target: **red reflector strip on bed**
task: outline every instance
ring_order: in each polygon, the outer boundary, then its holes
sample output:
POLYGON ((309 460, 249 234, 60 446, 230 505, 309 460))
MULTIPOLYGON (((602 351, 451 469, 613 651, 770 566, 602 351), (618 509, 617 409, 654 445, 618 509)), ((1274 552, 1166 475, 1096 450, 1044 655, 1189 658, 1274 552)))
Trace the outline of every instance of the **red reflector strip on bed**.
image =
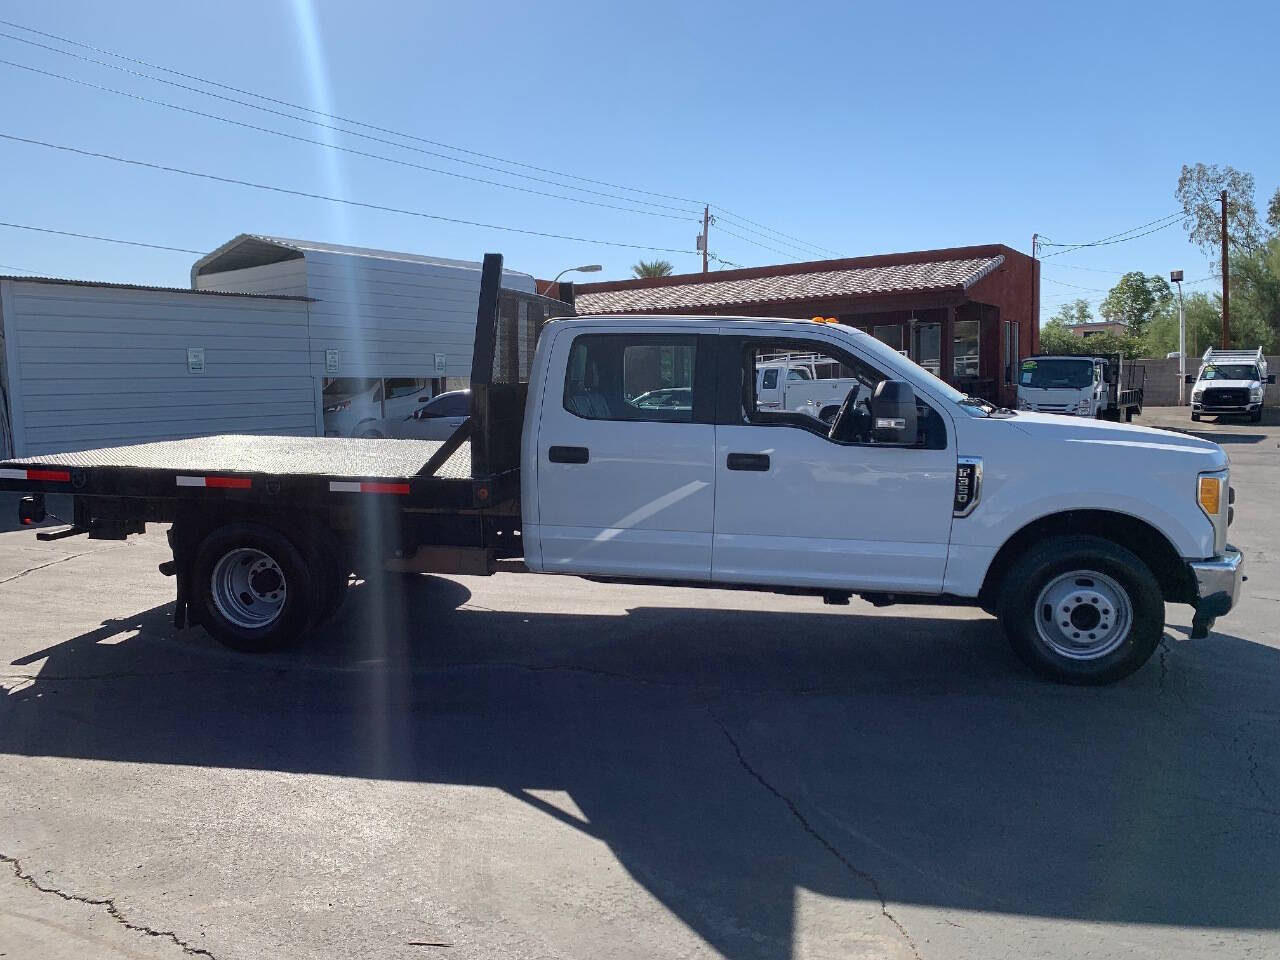
POLYGON ((331 492, 343 492, 406 495, 410 493, 410 485, 406 483, 393 483, 365 481, 361 482, 349 481, 330 481, 329 488, 331 492))
POLYGON ((248 477, 220 476, 184 476, 180 475, 175 478, 177 487, 195 487, 233 489, 250 489, 252 485, 252 478, 248 477))
POLYGON ((70 471, 58 470, 30 469, 0 469, 0 479, 13 479, 17 480, 70 483, 70 471))

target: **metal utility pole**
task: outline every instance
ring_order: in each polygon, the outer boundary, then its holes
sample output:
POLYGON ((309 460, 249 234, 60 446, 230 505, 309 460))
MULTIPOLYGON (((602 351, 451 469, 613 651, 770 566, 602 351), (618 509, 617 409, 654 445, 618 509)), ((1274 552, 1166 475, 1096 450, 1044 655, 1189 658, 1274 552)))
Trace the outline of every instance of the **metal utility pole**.
POLYGON ((707 234, 712 226, 712 208, 709 204, 703 207, 703 243, 701 243, 701 251, 703 251, 703 273, 707 273, 707 234))
POLYGON ((1175 270, 1170 272, 1170 279, 1178 286, 1179 310, 1178 363, 1178 402, 1181 407, 1185 402, 1186 348, 1184 304, 1183 300, 1182 283, 1184 274, 1182 270, 1175 270))
POLYGON ((1230 349, 1229 279, 1228 246, 1228 209, 1227 192, 1224 188, 1220 195, 1220 201, 1222 205, 1221 218, 1221 250, 1222 284, 1222 349, 1230 349))

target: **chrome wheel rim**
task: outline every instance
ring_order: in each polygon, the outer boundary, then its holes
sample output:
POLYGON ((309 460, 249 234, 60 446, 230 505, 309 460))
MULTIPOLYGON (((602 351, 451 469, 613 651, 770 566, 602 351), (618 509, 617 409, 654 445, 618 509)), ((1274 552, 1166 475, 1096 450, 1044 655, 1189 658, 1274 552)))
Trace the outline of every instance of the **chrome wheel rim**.
POLYGON ((279 618, 287 600, 287 584, 282 569, 271 556, 255 548, 241 547, 227 552, 216 562, 211 575, 211 596, 218 611, 228 621, 238 627, 246 629, 259 629, 269 625, 279 618))
POLYGON ((1120 647, 1128 637, 1133 623, 1132 603, 1126 591, 1113 579, 1096 571, 1074 570, 1055 577, 1040 592, 1036 603, 1035 620, 1040 639, 1057 654, 1070 660, 1087 661, 1105 657, 1120 647))

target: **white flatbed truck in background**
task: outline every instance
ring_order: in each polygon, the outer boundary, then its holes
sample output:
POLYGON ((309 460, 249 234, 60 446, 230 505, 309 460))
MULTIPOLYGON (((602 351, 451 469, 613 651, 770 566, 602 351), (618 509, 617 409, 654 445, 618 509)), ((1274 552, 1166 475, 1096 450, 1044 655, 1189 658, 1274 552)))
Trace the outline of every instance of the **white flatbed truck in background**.
POLYGON ((1119 354, 1104 355, 1043 355, 1028 357, 1022 361, 1017 386, 1017 409, 1023 410, 1128 422, 1141 413, 1145 394, 1145 366, 1131 361, 1126 362, 1119 354))
POLYGON ((863 332, 835 324, 760 318, 631 316, 553 319, 570 305, 500 289, 501 256, 485 257, 472 367, 471 418, 445 442, 273 437, 213 437, 0 462, 0 490, 26 492, 19 519, 42 520, 47 492, 73 495, 72 527, 36 536, 122 539, 156 522, 169 523, 173 558, 161 567, 177 581, 176 624, 199 623, 221 642, 252 652, 296 643, 339 605, 351 574, 372 576, 383 570, 491 574, 499 558, 522 558, 529 571, 618 581, 740 588, 809 595, 840 605, 856 594, 873 603, 966 604, 995 613, 1018 656, 1046 677, 1069 683, 1108 683, 1146 663, 1163 633, 1165 601, 1194 606, 1193 636, 1202 637, 1239 596, 1243 558, 1226 540, 1232 512, 1228 459, 1219 445, 1193 437, 1131 426, 1003 410, 959 392, 863 332), (756 363, 777 352, 813 353, 838 363, 853 382, 832 419, 761 406, 756 363), (1107 470, 1078 470, 1091 454, 1105 459, 1107 470), (635 402, 661 391, 660 405, 635 402))

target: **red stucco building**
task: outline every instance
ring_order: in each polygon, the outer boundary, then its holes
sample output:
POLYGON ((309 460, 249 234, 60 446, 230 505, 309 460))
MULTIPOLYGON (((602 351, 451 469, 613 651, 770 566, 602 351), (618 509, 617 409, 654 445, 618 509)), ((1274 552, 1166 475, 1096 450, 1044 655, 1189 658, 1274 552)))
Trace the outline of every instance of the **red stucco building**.
POLYGON ((1019 359, 1038 350, 1039 261, 1003 245, 995 244, 769 266, 652 278, 574 285, 577 312, 582 315, 622 313, 721 314, 807 318, 815 316, 832 317, 872 334, 964 391, 1008 405, 1015 403, 1015 382, 1019 359))

